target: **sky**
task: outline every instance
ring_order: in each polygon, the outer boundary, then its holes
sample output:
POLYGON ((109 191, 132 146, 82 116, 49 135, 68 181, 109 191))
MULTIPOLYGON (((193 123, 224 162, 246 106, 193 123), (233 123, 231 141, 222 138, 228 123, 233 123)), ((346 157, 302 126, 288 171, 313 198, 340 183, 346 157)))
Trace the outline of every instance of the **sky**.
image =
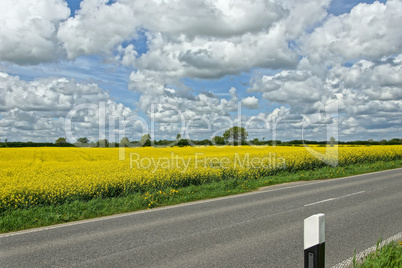
POLYGON ((0 139, 11 141, 53 142, 59 137, 66 137, 70 143, 83 136, 92 141, 106 138, 111 142, 118 142, 123 136, 135 141, 148 132, 154 140, 177 138, 177 134, 190 139, 211 139, 233 126, 244 126, 249 134, 249 139, 308 140, 328 140, 330 136, 342 141, 402 138, 402 0, 377 1, 323 0, 132 0, 0 0, 0 139))

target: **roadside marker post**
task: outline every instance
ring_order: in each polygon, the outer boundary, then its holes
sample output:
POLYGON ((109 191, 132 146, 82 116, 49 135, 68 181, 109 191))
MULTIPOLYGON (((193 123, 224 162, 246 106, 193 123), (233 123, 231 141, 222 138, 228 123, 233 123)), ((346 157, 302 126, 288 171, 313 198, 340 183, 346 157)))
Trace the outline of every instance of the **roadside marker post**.
POLYGON ((316 214, 304 220, 304 268, 325 268, 325 214, 316 214))

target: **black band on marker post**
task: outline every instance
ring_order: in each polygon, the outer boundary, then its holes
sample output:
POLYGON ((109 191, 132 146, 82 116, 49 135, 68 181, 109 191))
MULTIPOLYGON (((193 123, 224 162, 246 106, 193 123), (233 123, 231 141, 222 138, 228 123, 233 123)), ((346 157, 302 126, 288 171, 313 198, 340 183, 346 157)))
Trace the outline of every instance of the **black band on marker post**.
POLYGON ((325 214, 316 214, 304 220, 304 268, 325 268, 325 214))

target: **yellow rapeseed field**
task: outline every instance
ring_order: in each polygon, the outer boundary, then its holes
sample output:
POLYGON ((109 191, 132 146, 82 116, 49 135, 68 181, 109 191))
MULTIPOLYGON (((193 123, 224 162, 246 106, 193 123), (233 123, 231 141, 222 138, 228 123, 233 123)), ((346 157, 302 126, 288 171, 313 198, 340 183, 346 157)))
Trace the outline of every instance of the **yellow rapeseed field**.
POLYGON ((180 187, 192 184, 197 185, 207 182, 216 181, 232 178, 245 179, 251 179, 274 174, 281 170, 293 171, 310 169, 327 165, 343 165, 370 161, 402 159, 402 146, 312 147, 313 153, 302 147, 252 147, 248 146, 236 147, 212 147, 126 148, 122 150, 118 148, 4 148, 0 149, 0 212, 9 209, 27 208, 38 205, 60 204, 70 200, 89 200, 96 197, 112 197, 137 192, 145 193, 146 191, 180 187))

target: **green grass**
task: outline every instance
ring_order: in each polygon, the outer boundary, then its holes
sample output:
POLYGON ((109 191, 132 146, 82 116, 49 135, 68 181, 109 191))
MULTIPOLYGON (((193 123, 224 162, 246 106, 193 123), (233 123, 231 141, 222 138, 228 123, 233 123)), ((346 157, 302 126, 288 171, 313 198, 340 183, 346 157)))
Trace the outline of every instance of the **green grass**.
POLYGON ((402 241, 396 242, 394 241, 380 248, 379 247, 380 240, 377 244, 377 247, 376 251, 360 260, 356 260, 354 256, 352 268, 385 268, 389 267, 394 268, 398 268, 402 267, 402 241))
POLYGON ((161 191, 157 191, 133 194, 127 196, 111 198, 99 198, 88 201, 72 201, 61 205, 39 206, 28 209, 9 210, 0 213, 0 233, 20 230, 86 219, 164 206, 199 200, 212 198, 247 192, 263 187, 283 183, 342 177, 402 167, 402 160, 395 160, 386 162, 382 161, 371 163, 356 164, 342 167, 324 167, 316 170, 300 171, 293 173, 286 171, 281 172, 273 176, 263 177, 258 179, 246 180, 235 179, 209 183, 201 185, 184 187, 175 189, 171 188, 167 188, 161 191))

